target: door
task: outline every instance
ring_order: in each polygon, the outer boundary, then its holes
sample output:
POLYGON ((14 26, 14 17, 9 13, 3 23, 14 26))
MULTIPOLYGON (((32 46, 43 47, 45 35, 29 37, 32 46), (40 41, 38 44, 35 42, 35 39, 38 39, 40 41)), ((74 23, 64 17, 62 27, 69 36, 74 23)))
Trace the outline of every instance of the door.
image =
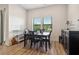
POLYGON ((3 13, 1 9, 0 11, 0 44, 4 43, 3 42, 3 13))

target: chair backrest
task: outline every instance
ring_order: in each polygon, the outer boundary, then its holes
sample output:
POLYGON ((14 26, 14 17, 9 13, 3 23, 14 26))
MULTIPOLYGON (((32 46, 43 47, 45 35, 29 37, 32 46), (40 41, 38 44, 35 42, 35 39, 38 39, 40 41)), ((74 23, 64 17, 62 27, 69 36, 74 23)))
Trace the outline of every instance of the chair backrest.
POLYGON ((26 37, 27 35, 26 36, 26 31, 24 31, 24 39, 28 38, 26 37))
POLYGON ((29 31, 29 34, 28 35, 29 39, 33 40, 34 38, 34 31, 29 31))
POLYGON ((40 29, 40 33, 43 33, 45 30, 46 29, 40 29))
POLYGON ((34 31, 29 31, 30 36, 31 35, 34 35, 34 31))
POLYGON ((52 31, 50 31, 50 33, 48 37, 50 40, 50 38, 52 31))
POLYGON ((24 32, 24 39, 27 35, 25 34, 27 34, 29 30, 27 29, 25 29, 24 32))

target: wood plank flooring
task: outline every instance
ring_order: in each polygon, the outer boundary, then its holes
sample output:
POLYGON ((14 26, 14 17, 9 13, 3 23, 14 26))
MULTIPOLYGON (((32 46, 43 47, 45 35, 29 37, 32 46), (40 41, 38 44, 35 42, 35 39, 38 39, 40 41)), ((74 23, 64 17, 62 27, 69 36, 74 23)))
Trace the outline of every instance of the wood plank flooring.
POLYGON ((64 49, 61 44, 58 43, 60 42, 53 42, 51 46, 51 49, 46 52, 41 50, 42 49, 38 49, 38 50, 34 48, 30 48, 26 47, 24 49, 23 45, 24 47, 23 42, 20 43, 12 46, 10 46, 8 47, 4 45, 0 45, 0 55, 65 55, 65 53, 64 49))

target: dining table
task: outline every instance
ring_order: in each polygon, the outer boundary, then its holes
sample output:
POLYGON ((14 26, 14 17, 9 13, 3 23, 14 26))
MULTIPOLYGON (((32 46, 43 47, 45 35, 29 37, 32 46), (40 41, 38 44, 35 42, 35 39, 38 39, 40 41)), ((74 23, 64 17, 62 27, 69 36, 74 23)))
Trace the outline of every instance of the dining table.
MULTIPOLYGON (((34 32, 34 36, 38 36, 36 37, 40 38, 40 39, 42 43, 42 38, 43 38, 47 39, 50 34, 50 32, 41 32, 43 33, 38 32, 34 32)), ((26 46, 26 42, 25 41, 28 39, 24 39, 24 47, 26 46)), ((25 33, 25 36, 28 36, 29 34, 30 33, 25 33)))

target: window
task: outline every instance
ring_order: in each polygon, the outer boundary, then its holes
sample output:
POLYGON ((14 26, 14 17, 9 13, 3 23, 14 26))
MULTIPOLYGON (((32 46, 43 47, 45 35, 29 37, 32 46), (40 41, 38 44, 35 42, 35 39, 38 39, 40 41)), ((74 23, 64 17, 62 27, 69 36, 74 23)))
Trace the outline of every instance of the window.
POLYGON ((13 16, 11 17, 10 15, 9 24, 9 32, 15 31, 19 31, 24 30, 25 26, 26 26, 25 21, 25 20, 19 17, 13 16))
POLYGON ((48 16, 44 17, 44 22, 43 27, 45 30, 46 31, 51 31, 52 29, 52 17, 51 16, 48 16))
POLYGON ((35 17, 33 20, 33 30, 35 31, 39 31, 41 27, 41 18, 39 17, 35 17))
POLYGON ((33 30, 35 31, 39 31, 40 29, 44 29, 44 30, 49 32, 50 31, 52 30, 52 17, 51 16, 47 16, 42 19, 39 17, 35 17, 33 20, 33 30))

